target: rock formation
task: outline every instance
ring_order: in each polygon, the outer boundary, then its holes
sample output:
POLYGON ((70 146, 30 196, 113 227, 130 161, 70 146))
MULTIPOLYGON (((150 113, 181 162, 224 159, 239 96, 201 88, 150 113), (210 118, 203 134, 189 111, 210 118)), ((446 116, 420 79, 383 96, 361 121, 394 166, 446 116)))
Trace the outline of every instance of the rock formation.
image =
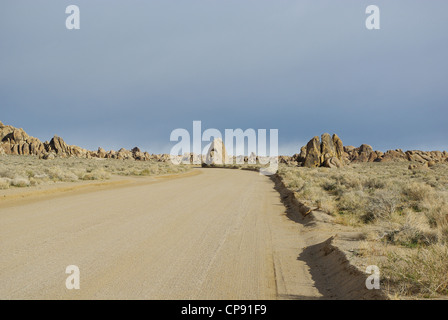
POLYGON ((223 142, 221 138, 216 138, 212 142, 206 155, 205 163, 208 165, 222 165, 228 163, 229 163, 230 159, 227 153, 223 142))
MULTIPOLYGON (((448 153, 445 151, 421 151, 415 150, 403 152, 401 149, 389 150, 384 153, 380 151, 374 151, 370 145, 364 144, 357 148, 353 146, 344 146, 340 138, 335 133, 331 139, 329 134, 325 133, 320 138, 316 136, 309 141, 308 144, 300 149, 300 154, 293 156, 293 160, 299 165, 307 167, 339 167, 351 163, 376 162, 390 162, 409 161, 424 164, 429 167, 437 163, 448 162, 448 153)), ((287 159, 283 159, 282 163, 288 163, 287 159)), ((416 166, 411 165, 410 168, 415 168, 416 166)))
MULTIPOLYGON (((69 157, 88 158, 103 158, 126 159, 132 159, 144 161, 154 159, 149 153, 140 151, 137 147, 129 151, 123 148, 118 153, 112 150, 107 152, 101 147, 96 151, 90 151, 80 147, 66 144, 64 140, 60 137, 55 135, 50 141, 41 142, 39 139, 29 136, 23 129, 19 129, 12 126, 5 125, 0 121, 0 155, 4 154, 17 155, 35 155, 42 159, 53 159, 57 157, 65 158, 69 157)), ((169 154, 168 157, 163 157, 164 161, 169 158, 169 154)))
POLYGON ((321 164, 321 146, 320 141, 318 136, 315 136, 307 143, 306 148, 306 154, 303 166, 311 168, 312 167, 319 167, 321 164))
POLYGON ((384 153, 380 151, 373 151, 372 147, 368 145, 362 145, 358 148, 347 146, 343 148, 347 156, 348 161, 353 163, 362 162, 393 162, 408 161, 421 163, 425 163, 431 161, 435 163, 446 162, 448 161, 448 153, 445 151, 421 151, 415 150, 403 152, 401 149, 389 150, 384 153))
POLYGON ((302 159, 302 166, 311 168, 314 167, 319 167, 323 166, 332 168, 333 167, 340 167, 344 165, 343 158, 343 152, 344 154, 343 144, 340 138, 335 134, 332 137, 327 133, 322 134, 321 141, 318 136, 313 137, 307 144, 305 150, 302 146, 301 152, 298 158, 302 159))
MULTIPOLYGON (((292 156, 279 156, 279 163, 309 167, 340 167, 350 163, 373 162, 388 162, 409 161, 421 165, 417 166, 410 165, 410 168, 430 167, 438 163, 448 163, 448 153, 444 151, 425 151, 413 150, 404 152, 400 149, 389 150, 384 153, 380 151, 374 151, 370 145, 364 144, 357 148, 353 146, 344 146, 340 138, 335 134, 331 136, 325 132, 320 138, 316 136, 300 149, 300 153, 292 156)), ((107 151, 100 147, 97 151, 90 151, 79 146, 69 145, 60 137, 55 135, 50 141, 42 142, 38 139, 28 135, 24 130, 0 123, 0 155, 33 155, 43 159, 53 159, 57 157, 65 158, 69 157, 130 160, 167 162, 171 160, 169 154, 151 155, 147 152, 142 152, 138 147, 128 150, 122 148, 118 151, 111 150, 107 151)), ((221 139, 215 139, 212 143, 206 156, 191 153, 184 156, 190 158, 190 162, 198 164, 202 162, 217 164, 231 160, 226 152, 224 144, 221 139)), ((259 159, 254 153, 249 156, 239 156, 246 163, 258 163, 259 159)))

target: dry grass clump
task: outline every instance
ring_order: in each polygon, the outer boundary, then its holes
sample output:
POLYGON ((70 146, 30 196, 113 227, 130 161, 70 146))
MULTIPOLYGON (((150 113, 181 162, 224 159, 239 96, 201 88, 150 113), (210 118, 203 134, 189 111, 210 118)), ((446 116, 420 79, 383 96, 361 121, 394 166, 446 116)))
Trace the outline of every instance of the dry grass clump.
POLYGON ((315 206, 335 217, 336 222, 344 225, 377 231, 373 241, 378 243, 385 243, 392 248, 391 254, 384 263, 385 274, 393 284, 398 281, 402 284, 398 289, 400 293, 410 295, 447 294, 448 260, 447 250, 448 246, 448 164, 439 164, 429 169, 409 170, 407 161, 397 163, 368 163, 354 164, 338 169, 316 168, 305 168, 281 165, 279 173, 288 189, 293 190, 298 200, 311 206, 315 206), (410 250, 404 255, 400 249, 410 250))
POLYGON ((12 179, 6 178, 0 178, 0 190, 4 189, 8 189, 10 187, 11 183, 10 180, 12 179))
POLYGON ((86 180, 103 180, 110 179, 111 175, 140 176, 147 176, 185 172, 190 169, 190 166, 184 165, 175 165, 168 163, 149 161, 122 160, 110 159, 101 159, 57 158, 53 160, 43 160, 33 156, 14 156, 9 155, 0 157, 0 189, 7 189, 13 187, 24 187, 57 182, 70 182, 86 180))
POLYGON ((387 258, 386 262, 381 264, 381 268, 386 280, 387 285, 395 288, 395 292, 401 295, 416 295, 426 297, 432 297, 442 295, 448 295, 448 247, 441 245, 435 245, 427 247, 423 247, 404 253, 390 253, 387 258))

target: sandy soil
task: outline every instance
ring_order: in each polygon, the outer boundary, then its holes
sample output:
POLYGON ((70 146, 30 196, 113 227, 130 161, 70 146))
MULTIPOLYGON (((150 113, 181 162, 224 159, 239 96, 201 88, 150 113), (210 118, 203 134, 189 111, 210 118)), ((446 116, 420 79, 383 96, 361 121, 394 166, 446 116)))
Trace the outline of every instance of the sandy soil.
MULTIPOLYGON (((195 169, 193 173, 165 178, 129 180, 109 186, 92 186, 58 193, 55 188, 50 192, 6 199, 0 205, 0 299, 258 299, 343 298, 347 291, 331 290, 334 285, 343 286, 344 278, 349 276, 340 267, 338 275, 332 275, 333 281, 325 276, 329 270, 325 263, 335 263, 331 255, 323 254, 322 265, 312 258, 329 249, 319 238, 302 235, 302 225, 287 215, 280 195, 269 178, 250 171, 222 169, 195 169), (67 290, 65 285, 67 265, 76 265, 80 268, 81 290, 67 290), (316 245, 310 247, 310 238, 316 245)), ((362 298, 357 288, 364 285, 361 280, 353 278, 355 283, 350 288, 351 298, 362 298)))

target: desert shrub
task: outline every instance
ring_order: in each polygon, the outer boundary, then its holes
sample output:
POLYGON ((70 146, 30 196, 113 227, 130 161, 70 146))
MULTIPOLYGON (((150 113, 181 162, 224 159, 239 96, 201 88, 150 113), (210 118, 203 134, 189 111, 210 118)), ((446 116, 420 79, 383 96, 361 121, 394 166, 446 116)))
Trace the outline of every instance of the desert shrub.
POLYGON ((319 209, 331 215, 333 215, 337 213, 337 205, 333 198, 328 197, 326 198, 320 199, 316 201, 316 204, 319 209))
POLYGON ((40 181, 35 179, 34 177, 31 177, 29 178, 30 186, 35 186, 41 183, 40 182, 40 181))
POLYGON ((404 194, 409 200, 419 202, 429 198, 433 193, 433 188, 425 183, 420 183, 414 182, 412 183, 403 187, 403 192, 404 194))
POLYGON ((311 202, 311 203, 316 204, 316 201, 318 201, 326 197, 325 191, 320 187, 308 181, 305 181, 301 189, 298 190, 297 193, 300 197, 304 198, 311 202))
POLYGON ((15 178, 11 180, 11 185, 17 187, 26 187, 30 185, 30 180, 29 182, 28 178, 22 177, 15 177, 15 178))
POLYGON ((439 164, 430 169, 420 170, 408 170, 408 162, 398 163, 361 163, 334 170, 324 170, 293 167, 280 167, 279 174, 284 180, 286 186, 294 190, 299 201, 307 203, 315 203, 319 209, 334 216, 334 222, 353 227, 371 233, 371 254, 382 252, 379 248, 386 248, 390 255, 379 254, 378 261, 384 261, 384 276, 389 285, 400 294, 409 295, 426 295, 447 294, 448 262, 448 164, 439 164))
POLYGON ((368 202, 368 198, 366 194, 362 191, 350 191, 345 193, 337 199, 338 209, 343 212, 347 212, 352 213, 363 215, 365 212, 366 206, 368 202))
POLYGON ((417 227, 413 225, 405 225, 401 231, 394 237, 394 243, 402 246, 412 248, 417 247, 426 246, 437 243, 438 239, 437 233, 435 231, 427 230, 422 230, 417 227))
POLYGON ((448 246, 434 245, 432 246, 420 248, 402 253, 393 252, 389 253, 386 261, 382 263, 381 268, 383 275, 388 283, 401 295, 416 295, 430 297, 441 295, 448 295, 448 246))
POLYGON ((38 173, 40 174, 36 174, 35 173, 34 178, 40 180, 45 180, 49 178, 49 176, 47 174, 43 173, 38 173))
POLYGON ((439 239, 440 243, 444 245, 448 245, 448 216, 444 216, 444 218, 443 220, 440 224, 438 229, 439 235, 439 239))
POLYGON ((132 175, 156 175, 186 172, 192 167, 188 165, 181 165, 177 166, 170 163, 151 161, 119 160, 113 159, 100 159, 58 158, 51 160, 42 160, 32 156, 14 156, 8 155, 0 157, 0 188, 5 189, 10 187, 27 186, 57 182, 72 182, 82 180, 101 180, 108 179, 113 175, 123 175, 127 176, 132 175), (22 179, 15 179, 18 177, 22 179))
POLYGON ((59 166, 54 166, 56 167, 45 168, 45 173, 48 177, 50 179, 54 181, 77 181, 78 177, 71 171, 59 166))
POLYGON ((80 175, 79 178, 81 180, 102 180, 109 179, 110 177, 110 173, 105 171, 103 168, 96 168, 98 169, 89 170, 80 175))
POLYGON ((399 231, 392 239, 395 244, 406 247, 411 248, 422 246, 426 246, 437 243, 439 239, 436 229, 432 228, 429 224, 425 214, 412 211, 412 210, 408 208, 403 211, 403 216, 404 222, 395 226, 399 227, 399 231))
POLYGON ((361 219, 366 223, 371 222, 379 218, 386 219, 390 218, 397 208, 400 203, 400 195, 392 190, 376 190, 368 199, 366 208, 366 212, 362 215, 361 219))
POLYGON ((357 175, 352 175, 342 174, 338 176, 337 175, 335 180, 342 186, 349 190, 355 189, 356 190, 361 190, 362 188, 362 179, 357 175))
POLYGON ((386 187, 386 183, 384 179, 380 179, 375 177, 373 178, 369 178, 365 180, 363 184, 363 188, 368 189, 383 189, 386 187))
POLYGON ((321 187, 326 191, 334 193, 337 190, 339 185, 338 182, 332 179, 326 179, 321 183, 321 187))
MULTIPOLYGON (((431 226, 430 238, 433 239, 433 233, 437 230, 439 240, 446 239, 445 222, 448 199, 448 165, 438 165, 433 169, 412 171, 407 168, 408 162, 402 163, 363 163, 349 166, 336 170, 326 170, 322 168, 312 169, 287 166, 280 166, 279 174, 283 179, 287 187, 294 191, 299 201, 314 204, 323 211, 338 216, 336 221, 344 224, 373 223, 387 222, 399 224, 398 229, 406 230, 406 242, 418 242, 423 243, 422 237, 426 237, 426 233, 422 236, 419 228, 415 230, 406 225, 406 217, 409 212, 418 212, 426 216, 431 226)), ((404 236, 405 232, 400 235, 404 236)))
POLYGON ((6 169, 2 169, 1 171, 0 169, 0 177, 3 178, 13 179, 14 177, 14 172, 10 170, 6 169))
POLYGON ((0 178, 0 190, 3 189, 7 189, 9 188, 11 183, 11 179, 7 178, 0 178))
POLYGON ((306 181, 299 177, 295 177, 294 179, 290 179, 288 183, 287 184, 288 188, 298 189, 297 190, 303 189, 305 182, 306 181))
POLYGON ((426 216, 428 220, 429 225, 433 228, 437 230, 439 239, 441 243, 448 245, 448 203, 439 203, 434 205, 431 209, 426 212, 426 216))

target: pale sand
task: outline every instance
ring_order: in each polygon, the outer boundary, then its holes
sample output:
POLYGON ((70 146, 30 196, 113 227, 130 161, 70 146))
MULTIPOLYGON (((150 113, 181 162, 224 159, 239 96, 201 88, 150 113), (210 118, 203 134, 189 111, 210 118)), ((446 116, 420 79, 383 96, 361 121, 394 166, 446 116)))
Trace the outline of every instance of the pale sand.
POLYGON ((185 174, 169 178, 130 179, 114 185, 92 186, 59 193, 55 190, 48 193, 0 202, 0 299, 255 299, 312 298, 326 297, 316 287, 315 281, 321 277, 312 274, 306 260, 299 258, 306 241, 301 234, 299 225, 288 218, 278 192, 269 178, 250 171, 222 169, 194 169, 194 173, 185 174), (67 265, 78 265, 81 275, 81 290, 67 290, 65 286, 67 265))

